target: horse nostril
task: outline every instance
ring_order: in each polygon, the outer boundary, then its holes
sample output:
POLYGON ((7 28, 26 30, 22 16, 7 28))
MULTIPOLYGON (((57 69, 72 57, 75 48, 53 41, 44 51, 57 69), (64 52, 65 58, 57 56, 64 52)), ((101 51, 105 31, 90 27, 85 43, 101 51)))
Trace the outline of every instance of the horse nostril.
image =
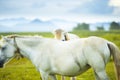
POLYGON ((3 68, 3 65, 0 65, 0 68, 3 68))
POLYGON ((0 61, 0 68, 2 68, 4 64, 4 60, 0 61))

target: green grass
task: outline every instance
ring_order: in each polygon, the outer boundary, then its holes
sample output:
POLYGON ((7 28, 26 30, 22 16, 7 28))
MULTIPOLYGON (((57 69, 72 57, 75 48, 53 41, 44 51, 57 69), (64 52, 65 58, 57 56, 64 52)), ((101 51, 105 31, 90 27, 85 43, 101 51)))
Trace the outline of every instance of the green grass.
POLYGON ((37 72, 37 71, 33 65, 32 65, 30 61, 24 58, 25 59, 18 60, 14 59, 8 63, 5 67, 0 69, 0 80, 39 80, 40 78, 39 72, 37 72))
MULTIPOLYGON (((0 80, 40 80, 40 75, 39 73, 33 65, 28 59, 24 58, 19 60, 14 59, 12 60, 7 64, 6 65, 5 67, 0 69, 0 80)), ((89 69, 88 71, 78 76, 77 75, 77 80, 94 80, 94 74, 92 69, 89 69)), ((107 65, 106 69, 107 73, 110 78, 110 80, 116 80, 115 77, 115 73, 113 65, 113 63, 111 60, 107 65)), ((57 76, 58 80, 61 80, 61 78, 58 74, 57 76)), ((70 78, 68 77, 65 79, 70 80, 70 78)))
MULTIPOLYGON (((0 80, 40 80, 40 75, 39 73, 30 61, 25 58, 18 60, 14 59, 12 60, 7 64, 6 64, 5 68, 0 68, 0 80)), ((88 31, 79 31, 75 32, 70 32, 73 33, 81 37, 81 38, 91 36, 95 36, 102 37, 108 40, 114 42, 120 49, 120 31, 109 31, 111 32, 105 31, 101 31, 97 32, 99 31, 95 32, 97 31, 92 32, 88 31)), ((48 37, 53 38, 53 37, 52 33, 48 32, 43 32, 45 33, 41 32, 34 33, 28 32, 30 33, 0 33, 0 35, 9 35, 13 34, 26 35, 41 35, 45 37, 48 37)), ((78 76, 77 75, 77 80, 95 80, 94 78, 94 74, 92 69, 89 69, 88 71, 78 76)), ((116 80, 115 76, 115 72, 113 64, 113 61, 112 60, 107 64, 106 71, 110 79, 111 80, 116 80)), ((58 74, 57 76, 58 80, 62 79, 61 78, 58 74)), ((69 76, 68 78, 67 76, 66 80, 70 80, 69 76)))

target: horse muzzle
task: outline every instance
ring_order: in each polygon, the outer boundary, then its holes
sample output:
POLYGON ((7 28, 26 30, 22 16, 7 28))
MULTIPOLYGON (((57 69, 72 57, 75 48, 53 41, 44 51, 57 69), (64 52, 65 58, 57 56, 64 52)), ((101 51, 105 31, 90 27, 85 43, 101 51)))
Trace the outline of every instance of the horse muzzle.
POLYGON ((4 60, 1 60, 0 63, 0 68, 3 68, 4 66, 4 60))

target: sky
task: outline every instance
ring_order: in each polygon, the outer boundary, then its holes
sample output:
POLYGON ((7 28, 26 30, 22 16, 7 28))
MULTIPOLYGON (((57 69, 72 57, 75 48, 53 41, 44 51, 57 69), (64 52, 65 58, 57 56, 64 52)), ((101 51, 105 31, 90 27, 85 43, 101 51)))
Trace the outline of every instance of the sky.
POLYGON ((120 0, 0 0, 0 19, 9 18, 16 18, 23 17, 29 19, 33 19, 38 18, 44 21, 56 19, 60 19, 69 21, 82 22, 87 22, 91 23, 98 22, 116 21, 120 21, 120 0))

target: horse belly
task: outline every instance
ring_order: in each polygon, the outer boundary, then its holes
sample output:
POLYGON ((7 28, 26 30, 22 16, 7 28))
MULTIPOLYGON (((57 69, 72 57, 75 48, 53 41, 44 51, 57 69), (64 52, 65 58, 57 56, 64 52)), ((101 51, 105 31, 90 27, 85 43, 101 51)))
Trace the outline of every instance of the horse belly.
POLYGON ((76 76, 81 74, 88 70, 90 67, 91 66, 87 65, 81 68, 79 68, 79 70, 74 73, 72 71, 72 75, 67 75, 70 76, 76 76))
POLYGON ((88 69, 85 65, 83 70, 74 60, 69 58, 69 59, 66 60, 62 62, 57 61, 58 59, 56 61, 56 64, 54 64, 54 69, 55 73, 62 75, 69 76, 74 76, 79 74, 83 72, 84 72, 84 70, 88 69))
POLYGON ((80 68, 79 66, 69 67, 65 69, 63 70, 65 71, 58 71, 54 74, 64 75, 65 76, 73 77, 81 74, 88 70, 90 67, 91 66, 86 65, 88 66, 84 66, 84 68, 80 68))

